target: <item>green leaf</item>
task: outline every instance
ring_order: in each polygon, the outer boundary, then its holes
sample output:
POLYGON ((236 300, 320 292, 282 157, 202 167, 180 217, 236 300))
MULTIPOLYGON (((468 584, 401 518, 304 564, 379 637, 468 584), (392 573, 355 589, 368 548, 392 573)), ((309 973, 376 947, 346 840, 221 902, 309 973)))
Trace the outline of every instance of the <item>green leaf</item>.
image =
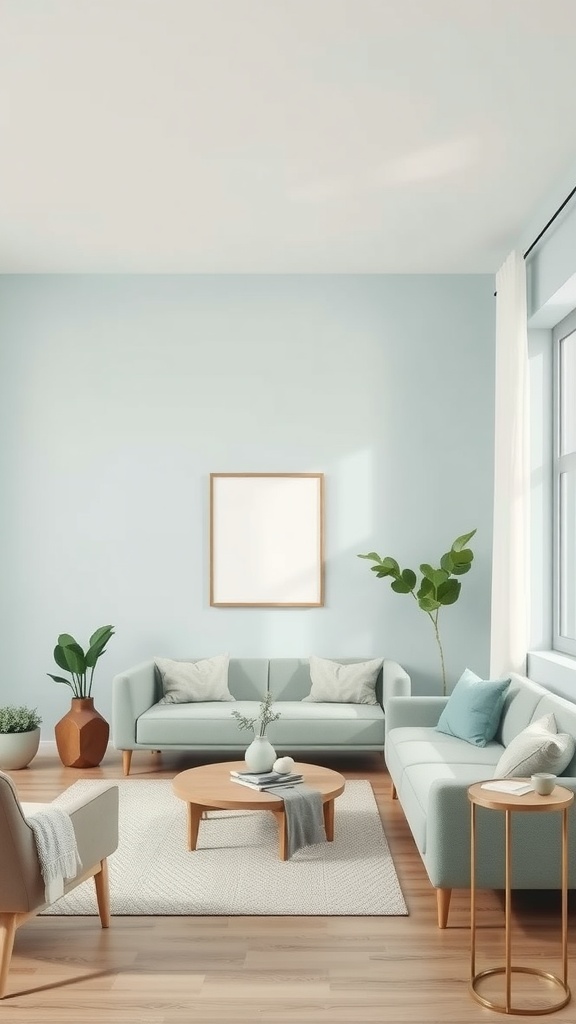
POLYGON ((406 594, 410 593, 412 588, 401 579, 395 579, 391 584, 391 589, 398 593, 406 594))
POLYGON ((375 573, 379 577, 377 578, 382 578, 393 574, 390 569, 386 568, 381 564, 378 564, 371 567, 371 571, 375 573))
POLYGON ((431 580, 433 580, 434 573, 437 571, 434 567, 426 563, 420 564, 420 571, 423 575, 425 577, 431 580))
POLYGON ((415 587, 417 579, 416 574, 410 569, 406 569, 402 571, 401 576, 402 581, 408 585, 411 591, 415 587))
POLYGON ((91 668, 95 666, 99 658, 104 652, 109 639, 109 635, 105 635, 97 642, 91 645, 91 646, 87 652, 85 658, 86 667, 91 668))
POLYGON ((68 671, 69 667, 65 655, 63 647, 58 644, 54 649, 53 655, 56 663, 62 670, 68 671))
POLYGON ((381 562, 381 558, 376 552, 371 552, 366 554, 358 554, 357 557, 378 562, 381 562))
POLYGON ((451 546, 451 550, 454 552, 458 552, 462 550, 466 545, 471 538, 476 534, 477 530, 475 529, 468 533, 463 535, 457 538, 451 546))
POLYGON ((92 647, 104 637, 106 637, 106 643, 113 634, 115 628, 111 625, 106 625, 98 628, 91 636, 89 642, 89 646, 92 647))
POLYGON ((469 563, 459 566, 455 566, 453 570, 453 575, 461 575, 467 573, 471 568, 471 563, 469 563))
POLYGON ((419 607, 423 610, 427 612, 432 612, 440 607, 440 603, 431 597, 424 597, 418 600, 419 607))
POLYGON ((434 585, 428 578, 424 577, 421 582, 420 587, 417 593, 417 597, 420 598, 428 596, 432 594, 435 590, 434 585))
POLYGON ((442 556, 440 564, 442 569, 450 574, 453 572, 453 568, 455 564, 452 552, 447 552, 442 556))
POLYGON ((64 655, 67 665, 69 671, 76 674, 83 675, 86 670, 86 664, 84 652, 78 644, 74 643, 63 647, 64 655))
POLYGON ((58 644, 62 647, 78 644, 74 637, 69 634, 63 633, 58 636, 58 644))
POLYGON ((400 575, 400 568, 398 562, 394 559, 387 555, 382 561, 382 566, 387 569, 389 573, 396 574, 400 575))
POLYGON ((49 673, 46 674, 56 682, 68 685, 71 688, 73 688, 71 681, 65 678, 49 673))
POLYGON ((461 584, 458 580, 450 579, 437 588, 437 600, 443 605, 450 605, 455 603, 459 596, 461 588, 461 584))
POLYGON ((474 555, 471 549, 466 548, 461 551, 453 553, 453 559, 455 565, 469 564, 473 561, 474 555))
POLYGON ((436 569, 428 564, 424 564, 420 566, 421 571, 426 579, 430 580, 435 588, 439 586, 448 579, 449 573, 442 569, 436 569))

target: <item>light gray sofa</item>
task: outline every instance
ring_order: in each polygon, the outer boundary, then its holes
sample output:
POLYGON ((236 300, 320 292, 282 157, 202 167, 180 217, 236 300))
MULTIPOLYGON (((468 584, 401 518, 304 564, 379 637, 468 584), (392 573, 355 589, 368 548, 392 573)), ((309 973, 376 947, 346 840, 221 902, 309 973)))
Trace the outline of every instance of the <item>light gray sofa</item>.
MULTIPOLYGON (((385 757, 392 784, 392 795, 399 799, 431 882, 437 889, 438 925, 446 928, 452 888, 470 888, 470 808, 467 791, 470 784, 493 778, 495 767, 504 749, 516 735, 532 722, 553 712, 558 731, 576 736, 576 705, 554 694, 523 676, 513 674, 496 739, 483 748, 437 731, 435 727, 448 697, 393 697, 387 706, 385 757)), ((514 812, 512 816, 512 887, 518 889, 552 889, 561 887, 561 814, 525 814, 514 812)), ((476 883, 479 888, 500 889, 505 887, 504 814, 482 808, 477 808, 477 842, 476 883)), ((569 816, 570 869, 569 888, 576 888, 576 815, 572 809, 569 816)), ((561 784, 576 793, 576 755, 561 777, 561 784)))
MULTIPOLYGON (((158 704, 163 692, 161 681, 153 660, 145 662, 113 678, 112 739, 115 747, 123 752, 124 774, 129 774, 133 750, 168 750, 243 751, 251 740, 251 734, 240 730, 231 710, 251 718, 257 717, 261 701, 269 689, 274 697, 274 710, 281 712, 281 718, 268 727, 267 736, 279 753, 294 754, 304 750, 384 750, 384 709, 391 697, 411 694, 410 676, 395 662, 385 659, 376 684, 377 705, 303 702, 302 698, 310 693, 311 683, 308 659, 284 658, 229 659, 228 688, 236 700, 171 704, 158 704)), ((352 664, 368 659, 342 658, 337 660, 344 664, 352 664)), ((178 660, 193 661, 200 659, 186 658, 178 660)))

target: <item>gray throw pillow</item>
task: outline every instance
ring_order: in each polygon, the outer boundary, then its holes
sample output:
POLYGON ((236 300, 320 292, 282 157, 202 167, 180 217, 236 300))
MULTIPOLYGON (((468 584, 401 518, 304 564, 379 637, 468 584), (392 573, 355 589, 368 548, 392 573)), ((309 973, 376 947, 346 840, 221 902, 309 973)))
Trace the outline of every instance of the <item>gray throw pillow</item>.
POLYGON ((530 777, 533 773, 546 772, 558 775, 564 771, 574 756, 575 746, 574 738, 568 734, 558 733, 554 714, 548 714, 532 723, 510 741, 499 760, 494 773, 494 778, 519 777, 530 777))
POLYGON ((384 659, 375 659, 354 664, 344 664, 310 655, 311 693, 302 701, 317 702, 335 702, 378 705, 378 701, 375 692, 376 681, 384 659))
POLYGON ((203 659, 193 662, 181 662, 163 658, 154 659, 162 681, 164 694, 159 703, 179 703, 221 701, 234 701, 235 699, 229 691, 228 682, 229 655, 222 655, 207 659, 203 659))

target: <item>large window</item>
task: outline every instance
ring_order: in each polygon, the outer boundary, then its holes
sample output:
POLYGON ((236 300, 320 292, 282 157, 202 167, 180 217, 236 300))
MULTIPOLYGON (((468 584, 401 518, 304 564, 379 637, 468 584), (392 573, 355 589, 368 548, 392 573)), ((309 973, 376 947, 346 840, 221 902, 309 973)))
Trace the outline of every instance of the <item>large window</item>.
POLYGON ((554 404, 554 587, 554 648, 576 656, 576 310, 561 322, 554 330, 555 385, 554 404))

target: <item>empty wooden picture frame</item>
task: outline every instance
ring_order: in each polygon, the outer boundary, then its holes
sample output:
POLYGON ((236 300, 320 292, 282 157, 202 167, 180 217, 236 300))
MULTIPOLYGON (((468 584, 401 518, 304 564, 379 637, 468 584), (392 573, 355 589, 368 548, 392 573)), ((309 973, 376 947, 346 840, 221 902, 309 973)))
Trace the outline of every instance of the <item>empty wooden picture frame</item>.
POLYGON ((323 473, 212 473, 210 477, 210 605, 216 607, 320 607, 324 600, 323 531, 323 473))

